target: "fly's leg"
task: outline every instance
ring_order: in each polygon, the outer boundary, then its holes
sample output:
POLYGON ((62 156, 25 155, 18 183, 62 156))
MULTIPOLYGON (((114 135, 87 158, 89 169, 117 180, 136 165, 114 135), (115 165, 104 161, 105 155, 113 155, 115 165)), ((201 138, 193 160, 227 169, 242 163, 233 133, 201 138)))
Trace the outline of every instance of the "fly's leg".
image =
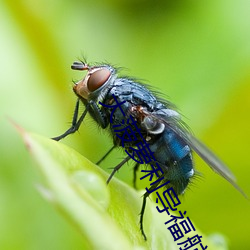
POLYGON ((111 153, 115 147, 114 145, 100 160, 95 164, 98 165, 111 153))
POLYGON ((89 109, 89 105, 88 104, 85 110, 80 117, 78 121, 77 122, 78 117, 79 107, 79 98, 76 103, 71 127, 64 133, 62 135, 52 138, 54 140, 58 141, 62 139, 70 134, 71 134, 77 131, 79 128, 81 124, 89 109))
POLYGON ((145 234, 143 226, 143 222, 144 214, 146 206, 146 200, 150 194, 159 184, 159 182, 158 182, 154 184, 148 189, 148 192, 144 193, 143 197, 143 201, 141 210, 140 215, 140 229, 145 241, 147 240, 146 234, 145 234))
POLYGON ((146 200, 149 195, 149 193, 147 192, 145 193, 144 193, 143 197, 143 201, 141 210, 140 215, 140 229, 145 241, 147 240, 147 238, 143 228, 143 219, 146 206, 146 200))
POLYGON ((133 185, 136 190, 136 181, 137 173, 140 163, 136 163, 133 170, 133 185))
POLYGON ((91 111, 89 112, 93 113, 95 118, 97 122, 103 129, 107 127, 108 123, 106 115, 102 113, 102 112, 96 103, 92 100, 91 101, 90 99, 89 104, 91 108, 91 111))
POLYGON ((131 159, 129 155, 128 157, 127 157, 120 163, 114 168, 107 181, 107 184, 109 184, 109 183, 116 172, 127 162, 131 159))

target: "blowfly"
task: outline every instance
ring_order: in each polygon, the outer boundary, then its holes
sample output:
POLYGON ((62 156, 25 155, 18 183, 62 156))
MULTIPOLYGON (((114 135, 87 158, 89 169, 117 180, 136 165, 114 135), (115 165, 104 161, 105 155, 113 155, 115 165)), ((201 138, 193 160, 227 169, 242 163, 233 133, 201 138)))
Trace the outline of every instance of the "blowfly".
MULTIPOLYGON (((239 191, 244 194, 235 181, 235 177, 223 162, 219 159, 202 143, 191 134, 182 120, 174 105, 169 102, 158 97, 153 91, 149 90, 148 86, 128 77, 119 77, 117 69, 108 64, 90 66, 86 62, 74 62, 71 68, 75 70, 87 71, 87 75, 73 86, 73 90, 77 97, 75 109, 71 127, 63 134, 52 139, 58 141, 78 130, 87 113, 89 113, 96 123, 103 129, 108 130, 113 139, 113 146, 99 162, 99 163, 116 147, 123 147, 128 155, 121 163, 114 168, 107 182, 108 183, 117 170, 132 158, 136 161, 134 169, 134 183, 135 185, 136 173, 140 164, 148 165, 152 163, 152 158, 145 159, 145 155, 140 147, 147 145, 147 150, 153 153, 154 161, 160 168, 154 170, 160 181, 154 181, 149 191, 154 190, 163 183, 167 183, 167 186, 172 188, 177 195, 182 195, 195 174, 194 163, 192 157, 192 151, 194 151, 216 172, 228 181, 239 191), (79 117, 79 106, 81 102, 85 107, 84 111, 79 117)), ((143 229, 143 216, 146 204, 146 199, 151 192, 146 192, 143 197, 143 201, 140 218, 140 228, 145 239, 147 239, 143 229)))

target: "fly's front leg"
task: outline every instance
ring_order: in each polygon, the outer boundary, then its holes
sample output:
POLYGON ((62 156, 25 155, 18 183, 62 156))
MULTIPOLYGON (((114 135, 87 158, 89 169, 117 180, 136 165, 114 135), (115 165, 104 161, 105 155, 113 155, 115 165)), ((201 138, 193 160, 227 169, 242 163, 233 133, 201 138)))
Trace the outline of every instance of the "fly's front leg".
POLYGON ((79 98, 76 103, 71 127, 64 133, 62 135, 52 138, 54 140, 58 141, 62 139, 70 134, 71 134, 77 131, 79 128, 89 109, 89 104, 87 105, 85 110, 80 117, 78 121, 77 118, 78 120, 79 104, 79 98))
POLYGON ((107 127, 108 125, 108 120, 106 114, 102 112, 98 105, 92 100, 91 101, 90 99, 89 104, 91 108, 90 113, 94 115, 93 116, 96 121, 103 129, 107 127))

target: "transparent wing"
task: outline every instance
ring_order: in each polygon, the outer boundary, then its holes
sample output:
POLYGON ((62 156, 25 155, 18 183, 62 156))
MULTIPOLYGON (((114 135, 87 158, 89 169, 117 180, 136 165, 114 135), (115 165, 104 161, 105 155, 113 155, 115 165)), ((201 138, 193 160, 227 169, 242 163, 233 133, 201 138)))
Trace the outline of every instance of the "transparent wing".
POLYGON ((213 170, 224 178, 236 188, 243 195, 248 199, 248 198, 241 188, 236 184, 236 178, 226 165, 209 149, 201 142, 191 134, 185 125, 180 119, 177 115, 170 115, 169 111, 165 112, 166 114, 164 115, 164 111, 162 113, 162 110, 159 114, 155 113, 150 115, 151 116, 152 115, 158 122, 162 123, 173 131, 193 149, 213 170))

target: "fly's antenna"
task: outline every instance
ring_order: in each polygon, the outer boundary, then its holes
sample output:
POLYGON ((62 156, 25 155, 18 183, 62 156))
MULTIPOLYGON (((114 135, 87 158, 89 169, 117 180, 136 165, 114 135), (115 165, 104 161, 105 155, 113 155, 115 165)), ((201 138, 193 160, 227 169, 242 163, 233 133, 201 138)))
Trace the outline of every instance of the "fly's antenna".
POLYGON ((71 69, 76 70, 89 70, 90 67, 86 63, 82 62, 74 61, 76 62, 73 62, 72 66, 71 64, 71 69))

